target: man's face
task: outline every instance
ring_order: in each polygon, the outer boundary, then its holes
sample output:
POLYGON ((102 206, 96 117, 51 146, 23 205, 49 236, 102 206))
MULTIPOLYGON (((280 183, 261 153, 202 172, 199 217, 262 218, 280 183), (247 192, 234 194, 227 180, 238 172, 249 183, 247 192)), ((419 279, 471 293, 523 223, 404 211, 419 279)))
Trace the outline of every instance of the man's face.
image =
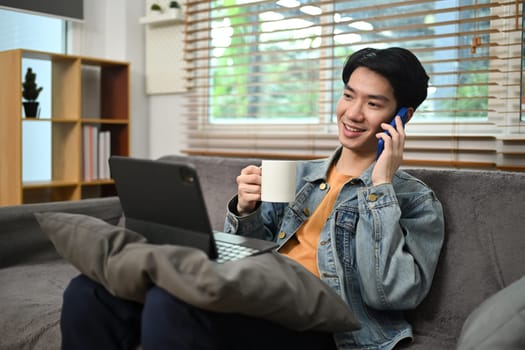
POLYGON ((375 72, 365 67, 358 67, 351 75, 344 89, 343 95, 338 102, 336 110, 339 134, 339 140, 342 145, 356 153, 364 155, 375 153, 377 148, 377 142, 376 133, 382 131, 380 124, 384 122, 390 122, 396 111, 396 102, 393 89, 387 79, 375 72))

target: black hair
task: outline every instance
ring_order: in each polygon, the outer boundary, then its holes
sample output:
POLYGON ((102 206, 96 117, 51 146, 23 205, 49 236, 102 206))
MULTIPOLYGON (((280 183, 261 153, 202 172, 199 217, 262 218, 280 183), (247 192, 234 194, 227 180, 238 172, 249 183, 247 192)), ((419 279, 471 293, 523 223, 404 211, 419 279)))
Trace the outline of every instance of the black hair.
POLYGON ((424 68, 416 56, 410 51, 406 49, 397 47, 383 49, 365 48, 350 55, 346 60, 342 74, 343 84, 348 83, 350 77, 356 68, 361 67, 365 67, 379 74, 388 80, 393 89, 398 108, 402 106, 417 108, 426 98, 429 78, 424 68))

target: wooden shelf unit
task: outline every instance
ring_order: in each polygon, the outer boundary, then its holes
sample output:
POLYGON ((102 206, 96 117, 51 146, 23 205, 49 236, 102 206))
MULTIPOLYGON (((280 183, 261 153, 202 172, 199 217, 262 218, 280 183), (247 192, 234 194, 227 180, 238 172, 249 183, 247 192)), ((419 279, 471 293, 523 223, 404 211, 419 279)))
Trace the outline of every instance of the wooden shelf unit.
POLYGON ((129 63, 81 56, 50 53, 21 49, 0 52, 0 151, 0 206, 51 201, 76 200, 111 195, 115 194, 113 182, 107 179, 87 181, 83 178, 83 150, 82 129, 85 124, 95 125, 102 131, 110 130, 111 134, 111 154, 129 156, 130 132, 129 124, 130 110, 130 72, 129 63), (22 111, 22 84, 23 78, 22 65, 24 59, 43 60, 51 63, 51 116, 38 118, 25 118, 22 111), (43 123, 50 123, 51 135, 51 180, 45 181, 23 182, 23 123, 43 123), (99 71, 98 86, 99 96, 94 97, 99 103, 100 107, 96 115, 83 115, 83 95, 83 68, 94 68, 99 71))

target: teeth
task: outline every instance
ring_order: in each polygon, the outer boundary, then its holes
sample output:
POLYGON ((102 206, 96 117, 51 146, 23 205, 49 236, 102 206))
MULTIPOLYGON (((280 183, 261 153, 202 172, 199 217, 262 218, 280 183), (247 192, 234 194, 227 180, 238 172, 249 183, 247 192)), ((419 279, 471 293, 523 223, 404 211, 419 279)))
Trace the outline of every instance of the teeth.
POLYGON ((346 130, 353 132, 358 132, 362 131, 361 129, 353 128, 345 124, 345 126, 344 124, 346 130))

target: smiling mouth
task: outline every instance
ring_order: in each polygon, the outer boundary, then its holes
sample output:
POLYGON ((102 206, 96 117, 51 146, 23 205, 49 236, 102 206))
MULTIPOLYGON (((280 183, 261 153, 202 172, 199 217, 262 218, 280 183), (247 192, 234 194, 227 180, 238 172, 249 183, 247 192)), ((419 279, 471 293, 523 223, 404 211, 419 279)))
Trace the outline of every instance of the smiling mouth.
POLYGON ((346 130, 350 132, 363 132, 367 130, 364 129, 356 128, 344 123, 343 124, 343 125, 345 129, 346 130))

